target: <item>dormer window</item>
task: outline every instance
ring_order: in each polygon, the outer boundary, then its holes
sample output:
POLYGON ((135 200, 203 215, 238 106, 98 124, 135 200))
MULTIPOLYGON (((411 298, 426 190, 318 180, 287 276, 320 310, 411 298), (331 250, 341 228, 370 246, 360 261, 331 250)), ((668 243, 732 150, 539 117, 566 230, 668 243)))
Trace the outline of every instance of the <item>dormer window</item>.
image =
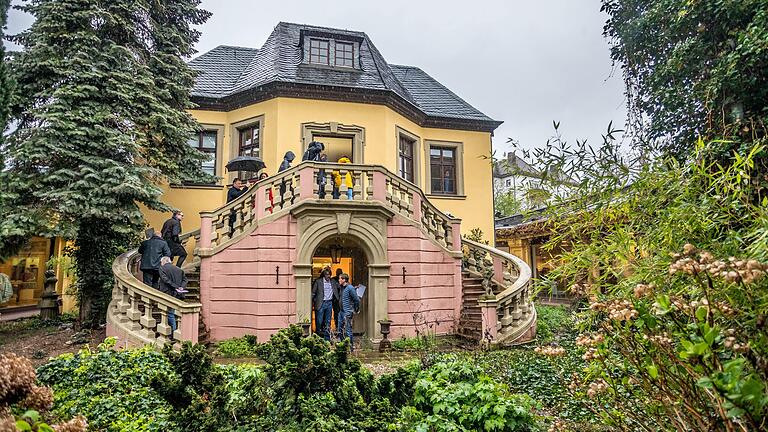
POLYGON ((351 35, 340 35, 323 32, 306 32, 302 35, 303 55, 302 63, 311 65, 326 66, 333 68, 358 70, 361 69, 359 56, 362 39, 351 35))
POLYGON ((310 63, 324 65, 329 65, 329 50, 330 44, 328 40, 319 39, 312 38, 310 41, 310 63))
POLYGON ((336 41, 335 46, 335 66, 346 67, 354 67, 354 44, 350 43, 336 41))

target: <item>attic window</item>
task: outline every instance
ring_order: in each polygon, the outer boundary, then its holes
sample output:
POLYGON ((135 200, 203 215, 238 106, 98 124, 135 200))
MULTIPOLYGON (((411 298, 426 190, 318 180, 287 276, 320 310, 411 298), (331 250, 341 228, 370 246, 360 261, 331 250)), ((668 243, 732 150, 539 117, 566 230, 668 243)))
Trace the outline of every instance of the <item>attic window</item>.
POLYGON ((348 67, 354 67, 354 46, 352 43, 340 42, 335 42, 335 66, 348 67))
POLYGON ((325 65, 329 65, 329 48, 330 44, 328 40, 318 39, 310 39, 310 63, 317 64, 325 65))

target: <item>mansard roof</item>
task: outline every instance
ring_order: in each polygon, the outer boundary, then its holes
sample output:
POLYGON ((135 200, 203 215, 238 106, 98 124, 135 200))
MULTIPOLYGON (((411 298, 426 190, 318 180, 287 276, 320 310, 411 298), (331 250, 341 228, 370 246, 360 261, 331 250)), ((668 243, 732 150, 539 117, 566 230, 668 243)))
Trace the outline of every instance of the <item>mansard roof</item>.
POLYGON ((422 126, 485 131, 491 132, 501 124, 482 113, 419 68, 411 66, 392 65, 387 62, 364 32, 280 22, 260 49, 231 46, 219 46, 193 59, 189 64, 198 74, 192 93, 193 101, 203 109, 230 110, 279 96, 383 104, 389 106, 422 126), (358 45, 358 68, 344 68, 317 66, 304 61, 303 39, 306 35, 356 41, 358 45))

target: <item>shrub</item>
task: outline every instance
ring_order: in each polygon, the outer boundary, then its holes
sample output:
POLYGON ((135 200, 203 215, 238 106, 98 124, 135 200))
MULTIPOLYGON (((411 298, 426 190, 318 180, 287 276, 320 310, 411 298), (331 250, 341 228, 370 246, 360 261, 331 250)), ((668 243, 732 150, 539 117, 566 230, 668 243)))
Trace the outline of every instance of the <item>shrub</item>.
POLYGON ((257 356, 256 345, 257 347, 257 340, 255 335, 247 335, 239 338, 232 338, 221 341, 216 344, 215 355, 227 358, 248 357, 253 357, 257 356))
POLYGON ((415 385, 413 405, 402 408, 400 430, 458 431, 484 430, 489 431, 532 431, 539 429, 533 413, 534 401, 528 396, 517 394, 511 394, 506 386, 494 381, 479 368, 467 361, 454 356, 446 356, 443 360, 424 370, 420 373, 415 385))
POLYGON ((109 339, 94 352, 85 349, 75 354, 64 354, 37 369, 37 376, 40 381, 54 389, 54 414, 62 418, 69 418, 82 413, 88 420, 89 426, 95 430, 120 432, 133 431, 155 431, 160 432, 177 431, 173 409, 150 384, 155 377, 173 374, 171 366, 163 355, 149 348, 127 351, 113 351, 114 339, 109 339))

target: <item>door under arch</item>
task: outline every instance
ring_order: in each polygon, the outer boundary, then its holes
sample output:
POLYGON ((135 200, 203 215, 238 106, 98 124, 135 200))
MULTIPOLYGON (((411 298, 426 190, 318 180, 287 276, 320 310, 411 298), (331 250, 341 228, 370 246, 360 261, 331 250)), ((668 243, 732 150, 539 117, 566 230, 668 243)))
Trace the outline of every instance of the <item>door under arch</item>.
MULTIPOLYGON (((324 267, 331 267, 331 276, 336 277, 341 272, 349 275, 351 284, 357 287, 362 284, 366 287, 361 298, 360 312, 354 315, 353 324, 353 332, 357 340, 363 340, 372 338, 368 329, 369 303, 368 299, 369 273, 369 262, 366 253, 358 244, 357 240, 348 236, 334 236, 323 241, 315 250, 312 257, 312 282, 319 278, 324 267)), ((312 317, 312 327, 315 332, 315 315, 313 310, 312 317)), ((337 318, 333 316, 333 324, 337 318)), ((331 327, 336 330, 335 324, 331 327)))

